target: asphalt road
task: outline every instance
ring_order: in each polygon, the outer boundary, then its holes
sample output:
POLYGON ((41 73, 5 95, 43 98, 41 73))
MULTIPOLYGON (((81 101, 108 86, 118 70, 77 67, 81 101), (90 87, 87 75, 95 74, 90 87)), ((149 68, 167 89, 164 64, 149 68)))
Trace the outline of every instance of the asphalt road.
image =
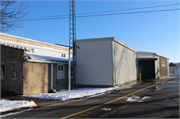
MULTIPOLYGON (((139 82, 133 85, 132 88, 128 88, 120 90, 109 92, 105 94, 90 98, 81 99, 75 100, 61 101, 48 105, 46 105, 31 111, 10 116, 6 117, 7 118, 99 118, 104 117, 113 118, 127 118, 150 117, 148 118, 157 117, 179 117, 179 82, 178 78, 175 79, 167 81, 167 79, 154 80, 152 81, 139 82), (142 102, 128 102, 126 101, 128 96, 130 96, 131 95, 137 95, 142 97, 145 96, 150 96, 151 98, 146 99, 142 102), (159 82, 165 82, 160 85, 155 84, 159 82), (108 110, 103 110, 106 109, 108 110)), ((131 85, 128 86, 131 87, 131 85)))
POLYGON ((118 110, 113 113, 110 113, 103 116, 103 117, 114 118, 179 118, 179 80, 177 77, 176 79, 163 83, 160 85, 155 85, 157 86, 138 93, 136 95, 143 97, 145 96, 149 96, 152 97, 144 100, 142 101, 144 102, 137 102, 133 103, 122 109, 118 110))

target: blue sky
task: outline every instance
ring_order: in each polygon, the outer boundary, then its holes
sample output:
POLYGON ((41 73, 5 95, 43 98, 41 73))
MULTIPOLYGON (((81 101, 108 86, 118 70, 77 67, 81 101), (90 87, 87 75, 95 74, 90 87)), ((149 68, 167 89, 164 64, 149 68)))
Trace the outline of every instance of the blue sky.
MULTIPOLYGON (((164 56, 170 58, 170 62, 179 62, 180 60, 180 22, 180 10, 176 10, 174 11, 160 12, 132 14, 115 15, 107 16, 85 17, 79 18, 77 17, 76 21, 76 25, 77 39, 95 38, 106 37, 114 37, 136 50, 138 51, 155 52, 164 56)), ((23 24, 24 27, 16 29, 16 31, 9 31, 4 33, 32 39, 53 44, 57 43, 65 45, 69 45, 69 19, 67 18, 65 19, 48 20, 32 21, 24 21, 23 24)), ((173 4, 180 3, 179 0, 110 0, 97 0, 99 1, 94 0, 88 1, 82 0, 76 0, 76 13, 82 13, 95 12, 116 10, 136 8, 155 6, 173 4)), ((23 18, 28 19, 58 15, 69 15, 69 1, 56 0, 52 1, 46 1, 38 0, 40 1, 30 0, 28 4, 30 13, 23 18)), ((110 12, 113 13, 118 13, 148 11, 152 11, 170 9, 175 9, 180 8, 180 4, 179 5, 169 6, 156 8, 142 9, 132 10, 126 11, 110 12)))

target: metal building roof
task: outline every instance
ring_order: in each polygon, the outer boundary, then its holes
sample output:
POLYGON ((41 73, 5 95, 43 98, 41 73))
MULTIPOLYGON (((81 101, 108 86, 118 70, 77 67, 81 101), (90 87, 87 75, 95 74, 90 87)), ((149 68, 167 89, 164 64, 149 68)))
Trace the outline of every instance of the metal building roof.
POLYGON ((100 41, 110 40, 115 42, 127 48, 128 49, 132 50, 134 52, 138 52, 132 48, 119 40, 114 37, 105 37, 103 38, 96 38, 84 39, 80 39, 75 41, 78 42, 87 42, 100 41))

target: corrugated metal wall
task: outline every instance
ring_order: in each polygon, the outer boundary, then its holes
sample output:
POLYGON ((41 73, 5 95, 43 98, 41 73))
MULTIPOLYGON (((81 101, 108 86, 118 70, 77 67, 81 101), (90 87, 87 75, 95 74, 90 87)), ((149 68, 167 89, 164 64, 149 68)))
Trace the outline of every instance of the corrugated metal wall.
POLYGON ((113 70, 115 82, 115 86, 116 85, 122 84, 133 80, 136 80, 136 53, 133 51, 129 49, 128 49, 121 45, 115 42, 113 42, 113 68, 114 68, 113 70))
POLYGON ((93 40, 89 41, 77 41, 77 45, 80 45, 80 49, 77 49, 77 83, 81 85, 112 85, 112 41, 110 40, 102 40, 100 41, 96 40, 93 40))

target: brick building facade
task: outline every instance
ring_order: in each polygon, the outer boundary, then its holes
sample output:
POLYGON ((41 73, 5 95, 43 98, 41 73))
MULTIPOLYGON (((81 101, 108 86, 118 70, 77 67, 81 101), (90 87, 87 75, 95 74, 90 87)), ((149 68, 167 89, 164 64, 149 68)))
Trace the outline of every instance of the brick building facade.
POLYGON ((58 89, 63 89, 68 87, 68 66, 67 61, 61 61, 61 59, 56 61, 53 61, 45 59, 34 59, 27 55, 27 51, 26 50, 9 47, 5 46, 1 46, 1 91, 8 91, 16 93, 14 94, 27 95, 32 95, 42 93, 46 93, 51 92, 51 77, 53 77, 53 89, 60 90, 58 89), (50 69, 53 64, 53 70, 50 69), (50 75, 53 74, 53 76, 50 75))

